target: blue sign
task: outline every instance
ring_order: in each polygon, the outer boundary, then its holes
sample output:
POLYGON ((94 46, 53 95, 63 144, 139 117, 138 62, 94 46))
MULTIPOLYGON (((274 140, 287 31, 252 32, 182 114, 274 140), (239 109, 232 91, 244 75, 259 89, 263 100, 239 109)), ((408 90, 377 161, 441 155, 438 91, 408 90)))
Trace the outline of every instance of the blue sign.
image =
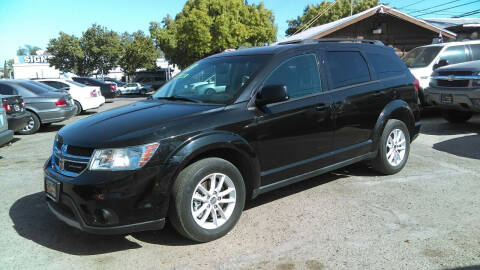
POLYGON ((51 55, 26 55, 22 56, 18 56, 18 62, 21 64, 29 64, 44 63, 48 63, 48 60, 54 57, 51 55))

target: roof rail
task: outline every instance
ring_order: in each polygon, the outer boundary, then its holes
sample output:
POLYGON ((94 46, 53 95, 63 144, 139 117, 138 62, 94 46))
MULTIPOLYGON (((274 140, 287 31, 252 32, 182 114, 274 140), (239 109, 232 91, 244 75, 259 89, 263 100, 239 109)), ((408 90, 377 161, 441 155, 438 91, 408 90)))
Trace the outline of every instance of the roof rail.
POLYGON ((321 39, 316 39, 318 43, 319 42, 329 42, 352 43, 366 43, 371 44, 380 45, 384 46, 384 43, 378 40, 361 39, 349 38, 319 38, 321 39))
POLYGON ((303 39, 305 40, 298 39, 281 42, 277 43, 277 45, 299 44, 312 44, 322 42, 329 42, 350 43, 365 43, 379 45, 385 46, 383 45, 385 44, 378 40, 359 39, 351 38, 322 38, 318 39, 303 39))

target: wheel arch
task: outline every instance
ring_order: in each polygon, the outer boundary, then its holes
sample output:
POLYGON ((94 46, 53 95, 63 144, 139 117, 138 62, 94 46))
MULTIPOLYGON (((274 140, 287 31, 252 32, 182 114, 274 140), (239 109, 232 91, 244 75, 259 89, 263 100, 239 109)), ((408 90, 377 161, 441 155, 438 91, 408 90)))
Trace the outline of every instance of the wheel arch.
POLYGON ((189 165, 199 160, 210 157, 216 157, 224 159, 230 162, 237 167, 242 175, 245 185, 247 193, 247 198, 252 198, 254 190, 259 188, 260 184, 260 166, 256 155, 253 149, 245 139, 235 134, 226 132, 214 132, 216 133, 206 134, 188 141, 179 147, 167 160, 167 165, 176 168, 171 178, 169 191, 178 174, 189 165))
POLYGON ((405 101, 401 100, 394 100, 389 103, 385 106, 376 122, 374 130, 372 135, 373 147, 374 147, 373 151, 378 151, 378 143, 382 135, 383 130, 388 120, 392 119, 396 119, 404 122, 408 129, 411 140, 414 136, 415 130, 415 119, 413 111, 410 107, 405 101))
POLYGON ((38 113, 33 109, 29 107, 26 107, 25 110, 30 112, 36 115, 40 122, 40 124, 42 124, 42 120, 38 113))

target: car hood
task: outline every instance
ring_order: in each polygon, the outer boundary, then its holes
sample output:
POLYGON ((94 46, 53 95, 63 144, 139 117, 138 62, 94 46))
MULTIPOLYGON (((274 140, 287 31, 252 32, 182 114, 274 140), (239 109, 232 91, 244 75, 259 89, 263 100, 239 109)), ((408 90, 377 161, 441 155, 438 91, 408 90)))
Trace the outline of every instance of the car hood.
POLYGON ((223 106, 217 105, 208 105, 188 103, 181 103, 153 100, 146 100, 96 114, 78 121, 63 128, 59 131, 59 135, 65 144, 83 147, 98 148, 122 147, 149 143, 164 138, 169 124, 186 117, 190 117, 211 110, 223 108, 223 106))
POLYGON ((445 72, 446 71, 465 71, 480 72, 480 60, 476 61, 472 61, 463 63, 455 64, 450 65, 439 68, 436 70, 437 72, 441 71, 445 72))

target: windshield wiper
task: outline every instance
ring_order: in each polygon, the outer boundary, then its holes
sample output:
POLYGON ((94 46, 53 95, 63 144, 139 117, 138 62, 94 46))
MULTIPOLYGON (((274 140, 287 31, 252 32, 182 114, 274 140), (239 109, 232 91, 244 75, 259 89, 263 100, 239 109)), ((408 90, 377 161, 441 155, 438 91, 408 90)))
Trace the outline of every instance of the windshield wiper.
POLYGON ((156 99, 173 100, 173 101, 178 100, 187 101, 196 103, 200 103, 202 101, 182 96, 169 96, 167 97, 156 97, 156 99))

